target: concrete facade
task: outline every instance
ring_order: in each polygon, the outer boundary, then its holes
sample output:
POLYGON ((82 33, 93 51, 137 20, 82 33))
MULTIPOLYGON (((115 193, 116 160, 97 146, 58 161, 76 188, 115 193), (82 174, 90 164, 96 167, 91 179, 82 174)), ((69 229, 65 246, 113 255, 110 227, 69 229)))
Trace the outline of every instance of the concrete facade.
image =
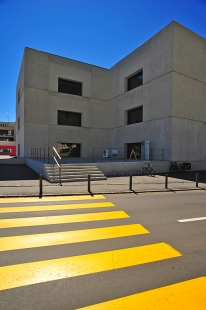
POLYGON ((31 157, 31 148, 38 147, 56 146, 58 142, 65 143, 81 143, 81 157, 91 157, 94 147, 99 157, 104 149, 117 149, 124 157, 125 149, 128 143, 142 143, 142 159, 144 159, 144 141, 149 141, 150 147, 156 155, 157 159, 187 161, 206 161, 206 44, 206 40, 174 21, 111 68, 106 69, 27 48, 25 49, 16 91, 17 95, 16 112, 17 122, 17 143, 20 157, 31 157), (81 113, 82 118, 81 127, 57 125, 57 110, 81 113), (58 92, 58 78, 82 82, 82 96, 62 93, 58 92), (127 125, 127 116, 128 110, 143 106, 143 122, 127 125), (143 71, 143 85, 127 91, 127 79, 141 70, 143 71), (161 154, 162 149, 164 153, 164 159, 161 154))

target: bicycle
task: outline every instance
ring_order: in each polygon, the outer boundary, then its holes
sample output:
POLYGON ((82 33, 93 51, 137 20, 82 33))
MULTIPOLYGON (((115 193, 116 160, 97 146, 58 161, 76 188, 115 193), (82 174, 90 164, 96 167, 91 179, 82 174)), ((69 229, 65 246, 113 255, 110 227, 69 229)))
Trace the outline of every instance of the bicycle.
POLYGON ((152 165, 149 163, 145 163, 146 167, 143 167, 142 170, 142 174, 144 175, 148 175, 149 177, 149 175, 153 177, 156 175, 156 171, 153 166, 154 165, 152 165))

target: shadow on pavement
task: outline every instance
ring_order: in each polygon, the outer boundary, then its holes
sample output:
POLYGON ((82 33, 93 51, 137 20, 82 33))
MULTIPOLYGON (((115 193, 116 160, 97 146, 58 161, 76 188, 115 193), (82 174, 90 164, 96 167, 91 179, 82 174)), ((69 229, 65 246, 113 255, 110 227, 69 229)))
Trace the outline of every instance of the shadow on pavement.
MULTIPOLYGON (((169 177, 183 180, 196 182, 196 174, 197 172, 199 176, 198 178, 198 182, 201 183, 206 183, 206 171, 187 171, 185 172, 177 172, 167 173, 169 179, 169 177)), ((156 174, 159 175, 163 176, 166 174, 161 173, 160 174, 156 174)))
POLYGON ((5 181, 24 180, 38 180, 40 176, 26 165, 22 164, 23 165, 15 164, 10 165, 8 164, 0 164, 0 181, 5 181))

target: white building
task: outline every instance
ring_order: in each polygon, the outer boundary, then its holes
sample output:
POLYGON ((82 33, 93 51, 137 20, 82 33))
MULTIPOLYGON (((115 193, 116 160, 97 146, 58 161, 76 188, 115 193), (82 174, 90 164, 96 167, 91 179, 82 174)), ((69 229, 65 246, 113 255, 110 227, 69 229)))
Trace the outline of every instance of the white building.
POLYGON ((149 145, 154 159, 190 161, 205 161, 206 157, 206 40, 174 21, 111 68, 106 69, 58 56, 28 48, 25 49, 17 85, 17 91, 16 113, 18 156, 23 157, 31 157, 31 148, 56 147, 63 155, 81 157, 91 157, 93 152, 98 156, 102 156, 103 150, 112 149, 119 156, 130 156, 133 149, 145 160, 145 140, 149 145))
POLYGON ((16 154, 16 136, 15 123, 13 122, 9 122, 9 121, 7 122, 0 122, 0 156, 15 156, 16 154))

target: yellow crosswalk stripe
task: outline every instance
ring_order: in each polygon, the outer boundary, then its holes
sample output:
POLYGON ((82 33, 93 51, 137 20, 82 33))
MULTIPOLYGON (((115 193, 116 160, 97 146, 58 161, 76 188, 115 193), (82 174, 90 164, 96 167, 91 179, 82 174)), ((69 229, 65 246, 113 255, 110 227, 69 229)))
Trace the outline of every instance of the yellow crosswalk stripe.
POLYGON ((27 263, 0 267, 0 290, 4 290, 32 284, 42 283, 44 282, 73 277, 122 268, 138 265, 181 256, 181 254, 166 243, 160 243, 156 244, 142 246, 117 250, 77 256, 27 263))
POLYGON ((49 246, 64 244, 69 244, 73 243, 90 241, 115 238, 137 235, 150 233, 142 225, 138 224, 132 224, 130 225, 126 225, 109 227, 89 229, 83 230, 70 231, 60 232, 29 235, 18 236, 4 237, 0 238, 0 251, 4 251, 22 249, 49 246))
POLYGON ((68 223, 85 222, 90 221, 107 220, 125 218, 129 218, 129 214, 128 216, 124 211, 113 211, 109 212, 104 212, 80 214, 65 215, 40 217, 21 218, 3 219, 0 220, 0 228, 22 227, 31 226, 47 225, 58 224, 68 223))
POLYGON ((113 203, 109 202, 101 202, 99 203, 91 203, 75 204, 57 205, 51 205, 37 206, 33 206, 13 207, 0 207, 0 213, 5 213, 26 212, 30 212, 49 211, 68 210, 75 209, 94 208, 111 207, 115 206, 113 203))
POLYGON ((146 310, 184 310, 195 309, 202 310, 206 310, 206 277, 202 277, 194 279, 148 291, 141 293, 128 296, 114 300, 78 309, 79 310, 127 310, 125 309, 132 310, 146 310))
POLYGON ((26 197, 18 198, 20 197, 14 198, 0 198, 0 203, 18 203, 29 202, 54 201, 64 201, 83 200, 91 200, 104 199, 106 198, 102 195, 93 195, 95 196, 87 195, 79 195, 75 196, 59 196, 47 197, 43 196, 40 200, 38 197, 26 197))

